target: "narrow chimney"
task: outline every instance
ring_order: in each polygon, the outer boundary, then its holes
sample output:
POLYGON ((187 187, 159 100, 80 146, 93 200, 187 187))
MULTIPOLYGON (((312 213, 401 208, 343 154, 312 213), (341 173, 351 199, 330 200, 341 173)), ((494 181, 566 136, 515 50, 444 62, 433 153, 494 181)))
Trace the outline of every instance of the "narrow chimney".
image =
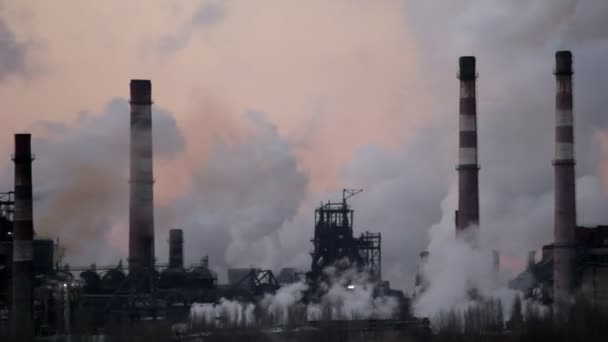
POLYGON ((147 80, 130 80, 130 106, 131 110, 130 131, 130 196, 129 219, 129 268, 130 272, 140 269, 151 269, 154 265, 154 228, 153 169, 152 123, 151 108, 152 103, 151 94, 151 82, 147 80))
POLYGON ((493 250, 492 252, 493 260, 493 265, 495 273, 500 271, 500 254, 498 250, 493 250))
POLYGON ((459 192, 458 197, 458 209, 456 213, 456 235, 475 246, 477 242, 477 233, 479 221, 478 161, 477 152, 477 131, 476 108, 476 61, 474 56, 460 57, 459 64, 460 70, 458 76, 460 80, 459 146, 458 177, 459 192))
POLYGON ((556 65, 555 69, 556 85, 555 158, 554 162, 555 180, 554 234, 554 297, 557 307, 570 302, 574 289, 575 246, 576 242, 575 238, 576 216, 575 186, 574 136, 573 128, 572 55, 570 51, 558 51, 556 55, 556 65))
POLYGON ((171 229, 169 232, 169 268, 178 269, 183 269, 184 265, 183 248, 183 231, 180 229, 171 229))
POLYGON ((33 225, 32 184, 32 169, 31 134, 15 134, 15 152, 13 158, 15 165, 14 194, 13 252, 12 281, 12 315, 13 320, 12 335, 15 341, 29 341, 33 339, 33 225))

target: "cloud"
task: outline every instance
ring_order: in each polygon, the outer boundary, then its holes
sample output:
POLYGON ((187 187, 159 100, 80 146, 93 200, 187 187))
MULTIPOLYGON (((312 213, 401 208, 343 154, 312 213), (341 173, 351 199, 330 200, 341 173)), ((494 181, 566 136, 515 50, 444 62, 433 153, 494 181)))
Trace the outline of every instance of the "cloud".
POLYGON ((184 229, 186 238, 185 248, 191 260, 201 258, 203 253, 210 254, 215 267, 246 267, 253 265, 264 267, 278 266, 281 260, 277 257, 282 250, 277 234, 279 230, 295 216, 307 193, 308 176, 299 169, 290 142, 279 134, 275 126, 269 123, 262 113, 252 111, 244 114, 245 132, 238 141, 213 140, 208 157, 193 169, 191 184, 188 191, 174 201, 169 208, 175 220, 174 225, 184 229))
MULTIPOLYGON (((603 51, 608 47, 608 39, 601 34, 586 32, 585 21, 591 20, 594 32, 602 32, 601 22, 594 20, 595 14, 608 11, 608 5, 603 2, 563 1, 469 1, 452 8, 435 1, 414 1, 408 3, 408 19, 423 55, 428 56, 423 67, 432 83, 434 97, 440 99, 438 111, 429 117, 452 122, 441 124, 434 136, 436 144, 453 144, 442 158, 431 154, 431 168, 452 169, 456 162, 457 140, 453 133, 457 128, 458 81, 453 77, 457 71, 457 58, 462 55, 476 55, 478 59, 478 119, 479 129, 481 214, 480 223, 482 243, 487 250, 498 249, 509 259, 520 259, 520 267, 525 261, 525 253, 552 241, 553 221, 553 186, 554 96, 553 63, 555 50, 565 48, 573 49, 575 68, 575 121, 576 128, 578 223, 597 226, 608 219, 600 208, 608 204, 606 192, 601 191, 600 180, 605 177, 601 172, 603 144, 602 136, 608 120, 602 113, 603 97, 598 91, 608 80, 608 76, 599 65, 603 51)), ((452 177, 445 200, 449 204, 435 223, 450 228, 435 236, 430 229, 431 248, 443 240, 453 238, 453 218, 456 202, 449 195, 458 188, 452 177)), ((409 268, 413 260, 402 260, 403 268, 409 268)), ((515 272, 517 266, 510 263, 508 271, 515 272)), ((420 193, 410 192, 408 196, 420 197, 420 193)), ((423 175, 416 182, 428 181, 423 175)), ((416 144, 409 144, 406 149, 415 148, 416 144)), ((435 226, 427 220, 427 227, 435 226)))
POLYGON ((193 36, 197 36, 200 32, 213 27, 221 22, 227 14, 228 10, 228 5, 226 1, 202 0, 193 11, 191 18, 174 32, 168 34, 161 37, 158 42, 158 47, 161 53, 166 54, 171 54, 188 47, 193 36))
POLYGON ((8 25, 4 20, 0 19, 0 82, 12 75, 17 75, 23 73, 27 70, 26 57, 27 45, 18 41, 8 25))

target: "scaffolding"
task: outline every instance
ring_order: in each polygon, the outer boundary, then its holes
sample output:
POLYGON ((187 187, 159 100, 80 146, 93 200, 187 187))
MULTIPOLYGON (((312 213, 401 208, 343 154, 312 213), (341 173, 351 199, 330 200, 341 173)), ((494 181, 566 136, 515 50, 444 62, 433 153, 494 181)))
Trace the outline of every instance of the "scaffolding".
POLYGON ((371 278, 375 280, 382 280, 381 265, 381 233, 374 233, 366 232, 362 233, 358 240, 358 247, 371 278))
POLYGON ((324 279, 324 271, 329 267, 334 267, 338 272, 350 268, 368 272, 371 280, 381 280, 381 234, 366 232, 356 239, 353 232, 354 211, 348 206, 347 199, 363 191, 362 189, 343 189, 342 202, 330 202, 322 203, 315 211, 315 225, 314 236, 311 241, 313 245, 311 270, 308 274, 308 279, 317 284, 324 279))

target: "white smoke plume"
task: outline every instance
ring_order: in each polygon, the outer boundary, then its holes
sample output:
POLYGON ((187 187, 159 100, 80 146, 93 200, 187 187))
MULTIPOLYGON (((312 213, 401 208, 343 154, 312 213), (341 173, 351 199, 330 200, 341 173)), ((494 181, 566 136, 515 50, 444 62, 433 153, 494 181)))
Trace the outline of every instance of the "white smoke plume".
POLYGON ((387 295, 376 295, 375 290, 376 284, 372 283, 366 275, 351 269, 337 276, 331 268, 327 268, 327 273, 334 276, 329 278, 324 295, 316 302, 305 304, 301 301, 309 286, 302 281, 283 286, 274 294, 268 294, 255 304, 232 301, 222 298, 218 304, 193 304, 191 308, 190 320, 192 325, 201 324, 215 327, 288 326, 294 324, 304 324, 310 321, 329 320, 392 319, 398 313, 399 303, 397 298, 387 295))
POLYGON ((221 298, 218 304, 206 303, 193 303, 190 310, 190 320, 198 324, 202 324, 206 326, 219 327, 246 327, 251 326, 255 323, 254 316, 254 312, 255 306, 250 303, 243 303, 236 301, 231 301, 224 298, 221 298))
POLYGON ((283 266, 279 253, 282 249, 279 231, 293 219, 306 196, 308 189, 308 176, 298 168, 291 142, 277 131, 276 127, 270 123, 262 113, 248 112, 241 117, 244 128, 241 137, 232 141, 217 139, 212 142, 209 156, 192 170, 191 183, 187 191, 172 202, 168 209, 174 219, 170 224, 184 229, 186 252, 198 259, 202 253, 209 254, 215 268, 222 270, 228 267, 250 267, 273 268, 283 266))

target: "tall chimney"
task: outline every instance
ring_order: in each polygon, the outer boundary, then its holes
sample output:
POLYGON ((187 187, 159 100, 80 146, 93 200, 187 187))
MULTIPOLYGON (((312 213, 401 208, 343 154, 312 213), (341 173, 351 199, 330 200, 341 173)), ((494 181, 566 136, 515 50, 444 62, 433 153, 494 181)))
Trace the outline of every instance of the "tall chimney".
POLYGON ((456 236, 463 239, 475 246, 477 242, 477 235, 479 220, 479 202, 477 142, 476 101, 476 61, 474 56, 460 57, 459 64, 460 71, 458 76, 460 80, 459 146, 458 177, 459 184, 458 203, 458 209, 456 213, 456 236))
POLYGON ((555 172, 554 240, 554 285, 553 289, 555 302, 558 307, 568 303, 572 298, 574 286, 575 250, 576 242, 575 238, 576 218, 575 183, 574 138, 573 129, 572 56, 571 51, 557 51, 556 56, 556 63, 555 70, 556 84, 555 159, 553 163, 555 172))
POLYGON ((184 264, 183 249, 183 231, 180 229, 171 229, 169 232, 169 268, 176 269, 183 269, 184 264))
POLYGON ((154 265, 154 228, 153 169, 152 124, 151 107, 152 103, 151 94, 151 82, 147 80, 130 80, 130 107, 131 111, 130 130, 130 196, 129 219, 129 268, 130 272, 140 269, 151 269, 154 265))
POLYGON ((15 152, 13 158, 15 165, 14 196, 13 250, 12 283, 12 315, 13 320, 12 335, 15 341, 29 341, 33 339, 33 248, 32 244, 33 236, 32 176, 31 134, 15 134, 15 152))

